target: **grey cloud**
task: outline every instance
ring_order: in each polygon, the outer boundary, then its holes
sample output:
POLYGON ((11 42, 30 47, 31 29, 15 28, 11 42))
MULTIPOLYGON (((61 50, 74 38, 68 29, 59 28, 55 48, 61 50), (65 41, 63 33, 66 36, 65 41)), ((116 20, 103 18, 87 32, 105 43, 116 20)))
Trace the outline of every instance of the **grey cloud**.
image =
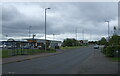
MULTIPOLYGON (((106 30, 103 24, 105 19, 111 20, 115 20, 115 19, 117 16, 117 3, 111 3, 107 2, 101 3, 83 3, 85 2, 77 3, 56 3, 52 2, 54 3, 17 3, 25 6, 30 6, 32 5, 43 9, 43 13, 39 15, 37 16, 39 17, 33 16, 32 17, 25 15, 26 14, 20 12, 17 7, 11 5, 11 6, 4 5, 3 10, 3 15, 2 13, 3 19, 2 17, 3 25, 3 34, 9 34, 18 36, 21 35, 28 35, 28 30, 29 26, 32 26, 31 31, 32 33, 43 34, 44 32, 44 8, 49 7, 53 8, 46 12, 51 15, 53 14, 54 16, 47 15, 47 34, 54 34, 71 33, 75 33, 75 29, 77 26, 78 30, 78 33, 81 33, 81 30, 85 29, 88 34, 91 32, 92 33, 96 35, 98 34, 103 35, 106 33, 106 30)), ((15 4, 17 4, 16 2, 15 4)), ((40 10, 39 8, 38 10, 40 10)), ((39 11, 38 13, 40 13, 39 11)))
POLYGON ((12 7, 6 7, 8 8, 3 7, 3 11, 1 12, 3 12, 2 17, 2 28, 3 34, 9 34, 14 35, 15 34, 16 35, 25 34, 23 35, 28 34, 29 25, 30 26, 36 26, 34 27, 36 28, 32 27, 33 31, 34 29, 39 30, 39 27, 40 29, 40 30, 44 28, 41 28, 38 26, 41 25, 42 27, 43 23, 44 22, 37 20, 33 19, 27 16, 26 16, 18 11, 15 7, 11 6, 12 7))
MULTIPOLYGON (((93 25, 95 26, 93 29, 95 28, 96 30, 93 30, 93 31, 93 32, 98 31, 96 28, 98 26, 102 26, 101 25, 102 22, 103 24, 106 19, 109 20, 114 20, 117 16, 117 3, 70 3, 73 5, 69 6, 69 3, 67 7, 67 2, 66 5, 65 9, 58 11, 64 15, 60 15, 63 16, 65 21, 67 21, 65 22, 70 24, 68 25, 64 25, 65 30, 64 30, 65 32, 67 27, 67 29, 70 28, 71 28, 71 30, 75 27, 79 26, 82 28, 80 29, 85 28, 86 28, 90 26, 92 24, 93 25), (79 24, 75 24, 80 21, 81 21, 83 21, 79 24), (87 24, 86 26, 86 22, 87 23, 90 22, 91 24, 87 24), (73 25, 72 23, 73 21, 73 25)), ((60 21, 54 21, 59 23, 62 24, 59 22, 63 22, 59 20, 60 21)), ((101 29, 98 33, 102 30, 105 30, 101 27, 101 29)), ((90 27, 91 31, 92 31, 92 29, 90 27)), ((70 30, 69 31, 70 33, 70 30)))
POLYGON ((19 12, 16 7, 11 6, 7 7, 3 6, 2 9, 2 20, 5 21, 10 21, 15 19, 13 18, 18 18, 21 14, 19 12))

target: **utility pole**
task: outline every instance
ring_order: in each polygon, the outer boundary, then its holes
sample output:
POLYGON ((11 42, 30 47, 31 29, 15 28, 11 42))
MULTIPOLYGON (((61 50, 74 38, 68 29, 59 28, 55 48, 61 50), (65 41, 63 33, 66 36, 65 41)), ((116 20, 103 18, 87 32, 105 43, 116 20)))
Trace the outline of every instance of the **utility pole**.
POLYGON ((6 34, 6 42, 7 40, 8 34, 7 36, 6 34))
POLYGON ((45 52, 46 50, 46 10, 48 9, 52 9, 50 8, 45 8, 45 52))
POLYGON ((76 38, 76 47, 77 45, 77 27, 75 28, 76 38))
POLYGON ((108 41, 109 39, 109 21, 104 21, 108 23, 108 41))
POLYGON ((53 41, 54 39, 54 35, 56 34, 53 34, 53 41))
POLYGON ((91 32, 90 35, 90 40, 92 40, 91 37, 91 32))
POLYGON ((84 28, 82 31, 83 39, 84 41, 84 28))
POLYGON ((32 26, 29 26, 29 38, 30 40, 30 35, 31 31, 30 31, 32 26))
POLYGON ((34 37, 37 35, 33 34, 33 40, 34 38, 34 37))
POLYGON ((75 28, 76 38, 77 41, 77 28, 75 28))
POLYGON ((117 35, 117 29, 114 25, 113 31, 114 29, 114 34, 112 35, 117 35))

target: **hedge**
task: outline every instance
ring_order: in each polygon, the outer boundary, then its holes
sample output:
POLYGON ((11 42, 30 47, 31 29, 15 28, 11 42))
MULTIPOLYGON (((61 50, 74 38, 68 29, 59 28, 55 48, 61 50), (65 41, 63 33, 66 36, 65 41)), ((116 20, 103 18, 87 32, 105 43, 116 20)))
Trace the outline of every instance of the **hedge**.
POLYGON ((109 57, 113 57, 118 56, 116 52, 117 50, 119 54, 120 52, 120 46, 118 45, 115 46, 108 46, 104 48, 102 52, 107 56, 109 57))

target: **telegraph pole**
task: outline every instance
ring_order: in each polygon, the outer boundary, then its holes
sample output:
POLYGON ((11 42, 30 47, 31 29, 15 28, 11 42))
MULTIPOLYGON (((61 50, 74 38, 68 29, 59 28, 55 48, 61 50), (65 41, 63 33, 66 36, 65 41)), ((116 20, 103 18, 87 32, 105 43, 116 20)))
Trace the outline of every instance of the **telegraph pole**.
POLYGON ((29 26, 29 38, 30 40, 30 35, 31 31, 30 31, 32 26, 29 26))
POLYGON ((7 36, 6 34, 6 42, 7 40, 8 34, 7 36))
POLYGON ((56 34, 53 34, 53 41, 54 39, 54 35, 56 34))
POLYGON ((82 31, 83 39, 84 41, 84 28, 82 31))
POLYGON ((109 39, 109 21, 104 21, 108 23, 108 41, 109 39))
POLYGON ((77 39, 77 27, 75 30, 76 36, 76 41, 77 39))
POLYGON ((75 28, 76 38, 76 47, 77 45, 77 27, 75 28))

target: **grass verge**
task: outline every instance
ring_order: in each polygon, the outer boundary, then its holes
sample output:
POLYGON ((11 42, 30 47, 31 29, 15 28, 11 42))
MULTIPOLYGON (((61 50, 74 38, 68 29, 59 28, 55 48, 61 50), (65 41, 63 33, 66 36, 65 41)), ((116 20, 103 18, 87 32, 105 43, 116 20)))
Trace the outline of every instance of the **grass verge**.
POLYGON ((120 58, 116 57, 109 57, 110 60, 114 62, 120 62, 120 58))
POLYGON ((53 49, 46 50, 48 51, 37 49, 5 49, 7 50, 2 50, 2 52, 1 51, 0 53, 2 53, 2 59, 3 58, 12 57, 12 56, 25 55, 33 55, 43 53, 53 53, 57 51, 53 49))
POLYGON ((84 47, 82 46, 73 46, 71 47, 62 47, 59 49, 66 50, 78 48, 84 47))

